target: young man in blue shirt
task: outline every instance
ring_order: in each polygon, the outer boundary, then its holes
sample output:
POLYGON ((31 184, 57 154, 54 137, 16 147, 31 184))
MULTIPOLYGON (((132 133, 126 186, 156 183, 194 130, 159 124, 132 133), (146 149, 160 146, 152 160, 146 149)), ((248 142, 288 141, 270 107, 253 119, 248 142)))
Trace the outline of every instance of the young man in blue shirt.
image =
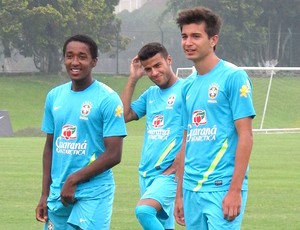
POLYGON ((228 62, 221 59, 214 52, 219 39, 218 35, 221 25, 221 18, 209 9, 202 7, 197 7, 180 11, 177 18, 177 23, 180 27, 182 39, 182 47, 187 59, 193 61, 196 71, 187 78, 182 88, 184 139, 180 155, 180 166, 178 172, 178 183, 175 206, 175 218, 178 223, 186 226, 186 230, 213 229, 231 229, 240 229, 247 199, 248 181, 248 165, 253 144, 252 133, 252 120, 255 115, 252 99, 252 87, 251 82, 245 71, 228 62))
POLYGON ((126 129, 124 120, 122 103, 117 93, 107 86, 92 78, 92 70, 97 64, 98 49, 96 43, 89 37, 85 35, 76 35, 67 39, 63 47, 64 63, 71 81, 52 89, 48 94, 46 99, 42 127, 42 131, 47 133, 43 156, 43 169, 42 194, 36 210, 36 219, 45 223, 44 229, 69 230, 77 229, 88 230, 105 229, 109 230, 115 189, 112 167, 120 163, 121 159, 123 139, 126 135, 126 129))

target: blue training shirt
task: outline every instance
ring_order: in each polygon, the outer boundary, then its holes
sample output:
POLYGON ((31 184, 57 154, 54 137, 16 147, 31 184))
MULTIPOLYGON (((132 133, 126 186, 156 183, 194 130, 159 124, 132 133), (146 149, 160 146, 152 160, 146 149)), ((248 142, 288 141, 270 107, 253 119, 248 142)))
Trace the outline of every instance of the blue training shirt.
MULTIPOLYGON (((94 81, 89 87, 82 91, 76 92, 71 90, 72 83, 70 82, 64 84, 53 89, 48 93, 45 104, 44 116, 42 124, 42 131, 46 133, 54 135, 52 164, 51 173, 52 180, 51 187, 51 196, 55 198, 59 197, 60 191, 67 177, 74 172, 79 170, 85 167, 92 162, 105 151, 104 138, 115 136, 127 136, 123 113, 123 105, 117 93, 104 84, 98 81, 94 81)), ((110 169, 98 175, 86 182, 78 185, 76 189, 82 189, 86 187, 93 187, 94 184, 100 185, 105 184, 114 184, 112 170, 110 169)))
MULTIPOLYGON (((238 139, 237 132, 234 125, 234 121, 246 117, 254 117, 255 113, 252 100, 252 84, 246 72, 230 63, 220 59, 218 64, 208 73, 200 76, 195 72, 185 80, 182 91, 183 108, 183 119, 184 127, 187 131, 185 166, 183 188, 196 192, 201 191, 215 191, 228 190, 232 178, 234 167, 235 155, 238 139)), ((247 189, 248 178, 246 173, 242 189, 247 189)))
POLYGON ((146 126, 144 134, 144 140, 139 167, 139 174, 143 177, 150 177, 158 175, 171 166, 181 146, 183 134, 183 129, 181 119, 182 108, 181 91, 182 84, 184 80, 180 78, 177 82, 167 89, 161 89, 156 85, 149 88, 135 101, 131 103, 131 108, 137 115, 140 118, 146 115, 146 126))

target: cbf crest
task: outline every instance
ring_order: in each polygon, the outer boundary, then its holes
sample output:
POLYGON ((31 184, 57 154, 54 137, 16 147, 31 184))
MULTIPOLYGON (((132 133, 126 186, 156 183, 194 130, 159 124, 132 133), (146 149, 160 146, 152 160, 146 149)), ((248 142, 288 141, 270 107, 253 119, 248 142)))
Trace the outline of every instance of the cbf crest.
POLYGON ((218 84, 214 83, 212 84, 211 84, 208 91, 208 95, 211 100, 215 100, 217 98, 218 94, 219 88, 218 84))
POLYGON ((167 109, 170 108, 172 108, 174 104, 176 99, 176 95, 175 94, 170 96, 169 97, 167 101, 167 109))
POLYGON ((92 103, 88 101, 87 101, 83 103, 81 109, 81 114, 84 118, 85 117, 89 115, 92 108, 92 103))

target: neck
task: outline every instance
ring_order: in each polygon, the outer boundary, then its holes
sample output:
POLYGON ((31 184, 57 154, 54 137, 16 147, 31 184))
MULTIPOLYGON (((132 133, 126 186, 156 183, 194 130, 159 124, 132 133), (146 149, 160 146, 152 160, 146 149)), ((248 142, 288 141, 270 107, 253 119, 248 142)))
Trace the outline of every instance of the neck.
POLYGON ((220 60, 216 55, 214 55, 210 57, 205 59, 198 62, 194 62, 194 65, 199 75, 203 75, 209 72, 217 65, 220 60))
POLYGON ((89 87, 95 80, 92 78, 87 78, 89 79, 78 80, 80 81, 73 80, 72 83, 72 90, 75 91, 82 91, 89 87))

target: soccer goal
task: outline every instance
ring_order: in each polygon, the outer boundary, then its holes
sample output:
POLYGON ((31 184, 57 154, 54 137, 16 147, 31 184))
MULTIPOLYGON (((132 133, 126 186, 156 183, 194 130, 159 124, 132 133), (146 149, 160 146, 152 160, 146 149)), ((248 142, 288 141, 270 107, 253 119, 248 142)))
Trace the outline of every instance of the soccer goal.
MULTIPOLYGON (((256 112, 257 115, 253 121, 253 132, 262 132, 266 133, 273 132, 281 133, 292 132, 300 132, 300 67, 238 67, 245 70, 250 77, 253 85, 253 100, 256 112)), ((176 74, 178 77, 185 78, 195 71, 194 66, 189 68, 178 68, 176 74)))

